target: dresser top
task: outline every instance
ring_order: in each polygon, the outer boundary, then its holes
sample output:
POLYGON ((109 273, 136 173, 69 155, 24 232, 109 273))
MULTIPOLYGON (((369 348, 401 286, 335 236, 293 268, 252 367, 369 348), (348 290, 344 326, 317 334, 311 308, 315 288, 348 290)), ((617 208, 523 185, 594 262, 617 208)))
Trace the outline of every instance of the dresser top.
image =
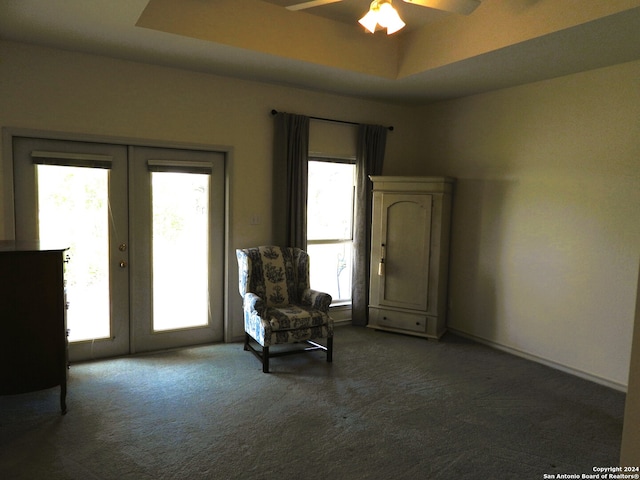
POLYGON ((58 245, 54 245, 42 244, 38 241, 22 241, 4 240, 0 240, 0 252, 18 252, 22 251, 26 252, 31 251, 31 252, 38 251, 57 251, 61 252, 66 250, 70 247, 61 247, 58 245))

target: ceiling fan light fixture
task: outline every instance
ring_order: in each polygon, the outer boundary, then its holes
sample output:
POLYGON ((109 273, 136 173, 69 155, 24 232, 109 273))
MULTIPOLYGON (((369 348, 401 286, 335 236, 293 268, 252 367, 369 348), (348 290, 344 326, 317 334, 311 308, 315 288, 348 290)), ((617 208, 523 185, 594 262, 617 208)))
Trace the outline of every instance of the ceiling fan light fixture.
POLYGON ((378 12, 370 9, 359 21, 360 24, 370 32, 374 34, 378 21, 378 12))
POLYGON ((387 29, 387 34, 391 34, 403 28, 405 24, 400 17, 398 13, 395 9, 390 3, 384 3, 380 5, 378 24, 387 29))
POLYGON ((372 0, 369 11, 358 21, 370 32, 374 33, 377 24, 387 29, 387 34, 389 35, 396 32, 404 27, 405 25, 398 13, 391 4, 391 0, 372 0))

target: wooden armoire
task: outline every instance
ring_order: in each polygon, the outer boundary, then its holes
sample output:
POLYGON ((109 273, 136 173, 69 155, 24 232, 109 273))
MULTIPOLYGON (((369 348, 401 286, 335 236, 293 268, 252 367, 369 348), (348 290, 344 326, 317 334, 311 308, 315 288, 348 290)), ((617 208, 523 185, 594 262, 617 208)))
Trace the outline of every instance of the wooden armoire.
POLYGON ((439 339, 446 329, 448 266, 452 197, 455 179, 447 177, 406 177, 372 176, 373 189, 372 237, 369 312, 368 327, 429 338, 439 339))

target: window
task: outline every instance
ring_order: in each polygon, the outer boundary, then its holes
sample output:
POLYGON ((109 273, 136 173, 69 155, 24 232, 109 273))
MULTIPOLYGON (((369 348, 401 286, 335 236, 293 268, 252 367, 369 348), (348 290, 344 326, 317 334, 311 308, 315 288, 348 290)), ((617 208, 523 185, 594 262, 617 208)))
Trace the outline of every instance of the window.
POLYGON ((333 303, 351 302, 351 283, 353 244, 354 193, 355 185, 355 161, 336 159, 314 159, 309 160, 308 181, 307 233, 307 249, 311 258, 310 267, 310 281, 313 289, 329 293, 333 298, 333 303))

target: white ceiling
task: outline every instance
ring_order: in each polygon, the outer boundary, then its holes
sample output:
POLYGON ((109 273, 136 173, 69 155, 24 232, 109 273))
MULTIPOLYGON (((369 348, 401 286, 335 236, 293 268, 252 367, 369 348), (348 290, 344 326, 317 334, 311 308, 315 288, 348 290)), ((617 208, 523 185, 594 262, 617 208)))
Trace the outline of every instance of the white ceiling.
MULTIPOLYGON (((0 0, 0 39, 89 53, 210 73, 385 101, 417 104, 458 97, 640 59, 640 8, 633 8, 463 60, 400 78, 385 78, 249 50, 228 45, 135 26, 149 0, 0 0)), ((408 28, 429 28, 428 23, 441 21, 450 15, 422 7, 404 4, 410 8, 405 11, 405 21, 419 23, 408 28), (419 11, 414 20, 408 15, 411 10, 419 11)), ((358 2, 367 8, 368 0, 348 0, 333 5, 309 10, 312 15, 336 16, 337 21, 344 23, 346 10, 358 2)), ((483 0, 490 1, 517 2, 522 8, 540 2, 557 0, 483 0)))

